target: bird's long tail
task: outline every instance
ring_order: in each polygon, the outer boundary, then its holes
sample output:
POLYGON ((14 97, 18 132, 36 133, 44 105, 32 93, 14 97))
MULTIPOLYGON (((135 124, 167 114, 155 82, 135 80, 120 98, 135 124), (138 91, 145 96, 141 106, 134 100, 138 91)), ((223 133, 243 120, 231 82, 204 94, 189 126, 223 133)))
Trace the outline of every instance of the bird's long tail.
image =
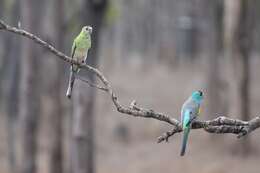
POLYGON ((66 94, 66 95, 70 100, 72 93, 72 91, 75 79, 75 75, 73 71, 74 70, 71 70, 69 80, 68 88, 66 94))
POLYGON ((190 130, 190 128, 185 128, 183 134, 183 136, 182 143, 180 156, 184 156, 186 148, 188 137, 190 130))

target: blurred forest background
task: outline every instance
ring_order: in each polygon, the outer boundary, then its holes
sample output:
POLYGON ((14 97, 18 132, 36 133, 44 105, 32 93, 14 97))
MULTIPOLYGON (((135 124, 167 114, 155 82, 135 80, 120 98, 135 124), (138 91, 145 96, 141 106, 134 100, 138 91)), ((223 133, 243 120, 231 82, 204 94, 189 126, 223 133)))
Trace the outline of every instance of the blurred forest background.
MULTIPOLYGON (((92 46, 87 63, 99 68, 110 81, 123 104, 128 105, 134 98, 141 106, 166 113, 179 119, 182 104, 193 90, 202 89, 205 94, 201 119, 211 119, 221 115, 246 120, 250 119, 259 114, 260 96, 260 64, 259 51, 260 11, 260 1, 254 0, 73 0, 0 0, 0 18, 12 26, 18 26, 37 35, 68 55, 74 38, 84 25, 92 25, 94 30, 92 37, 92 46)), ((181 137, 178 133, 165 144, 156 144, 156 138, 172 127, 161 122, 147 119, 138 119, 118 113, 107 95, 101 91, 97 91, 80 81, 76 82, 72 100, 68 100, 65 96, 69 72, 69 64, 64 63, 52 54, 29 40, 0 30, 0 173, 95 173, 187 172, 215 173, 242 172, 254 173, 259 172, 260 148, 260 136, 258 131, 243 139, 236 139, 235 135, 213 135, 200 130, 193 130, 189 139, 188 150, 184 158, 179 157, 181 137)), ((81 75, 94 81, 94 77, 86 71, 81 75)))

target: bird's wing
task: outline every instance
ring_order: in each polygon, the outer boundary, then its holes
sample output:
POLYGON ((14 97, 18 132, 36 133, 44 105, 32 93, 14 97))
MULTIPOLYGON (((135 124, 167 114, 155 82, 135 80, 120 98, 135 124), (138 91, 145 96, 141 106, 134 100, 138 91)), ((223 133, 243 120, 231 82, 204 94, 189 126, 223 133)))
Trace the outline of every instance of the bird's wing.
POLYGON ((185 112, 187 109, 189 104, 189 100, 187 100, 183 103, 181 111, 181 123, 183 126, 184 122, 185 112))
POLYGON ((72 60, 74 57, 76 49, 76 44, 74 40, 71 52, 71 54, 72 60))
POLYGON ((191 111, 189 109, 185 109, 184 112, 184 116, 182 121, 184 122, 182 122, 183 128, 187 128, 189 126, 191 118, 191 111))
MULTIPOLYGON (((74 40, 71 53, 72 60, 74 57, 76 49, 76 45, 74 40)), ((71 70, 75 72, 76 70, 77 72, 77 66, 73 65, 71 65, 71 70)))
POLYGON ((197 117, 199 115, 200 111, 200 104, 194 104, 196 105, 192 106, 192 108, 190 112, 190 119, 188 124, 192 123, 197 117))
POLYGON ((84 62, 85 64, 88 56, 88 51, 87 49, 86 54, 84 60, 84 62))

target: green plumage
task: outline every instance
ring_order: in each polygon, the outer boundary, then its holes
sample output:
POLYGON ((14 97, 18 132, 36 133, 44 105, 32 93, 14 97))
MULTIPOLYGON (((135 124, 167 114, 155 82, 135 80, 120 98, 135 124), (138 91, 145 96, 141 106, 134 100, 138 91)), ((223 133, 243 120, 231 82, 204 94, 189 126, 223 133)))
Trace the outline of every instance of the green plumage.
MULTIPOLYGON (((86 27, 83 27, 79 35, 75 38, 72 46, 71 55, 72 59, 74 59, 80 62, 85 63, 87 58, 88 51, 91 47, 91 39, 92 27, 88 26, 84 26, 86 27)), ((69 98, 71 98, 72 91, 75 79, 75 73, 78 73, 80 69, 79 68, 77 65, 72 65, 71 68, 70 76, 69 80, 69 84, 66 95, 69 98)))

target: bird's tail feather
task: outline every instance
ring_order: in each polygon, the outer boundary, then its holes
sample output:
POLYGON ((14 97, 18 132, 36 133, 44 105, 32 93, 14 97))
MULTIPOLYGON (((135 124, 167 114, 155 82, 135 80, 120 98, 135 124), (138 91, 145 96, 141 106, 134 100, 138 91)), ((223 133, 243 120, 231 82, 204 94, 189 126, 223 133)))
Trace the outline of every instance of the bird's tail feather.
POLYGON ((75 75, 73 71, 71 71, 70 74, 68 88, 66 94, 66 95, 70 100, 72 93, 72 91, 75 79, 75 75))
POLYGON ((183 134, 183 136, 182 143, 180 156, 184 156, 186 148, 188 137, 190 129, 189 128, 185 128, 183 134))

